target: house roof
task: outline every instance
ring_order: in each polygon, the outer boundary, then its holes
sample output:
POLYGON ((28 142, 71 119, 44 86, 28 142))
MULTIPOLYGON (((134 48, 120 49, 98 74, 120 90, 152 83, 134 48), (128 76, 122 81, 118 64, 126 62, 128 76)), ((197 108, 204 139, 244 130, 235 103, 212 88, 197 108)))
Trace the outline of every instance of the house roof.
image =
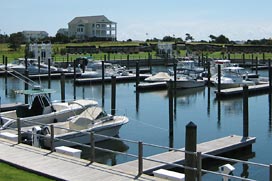
POLYGON ((84 23, 82 24, 91 23, 102 22, 115 23, 111 21, 103 15, 99 15, 97 16, 90 16, 76 17, 71 21, 67 24, 75 24, 84 23))

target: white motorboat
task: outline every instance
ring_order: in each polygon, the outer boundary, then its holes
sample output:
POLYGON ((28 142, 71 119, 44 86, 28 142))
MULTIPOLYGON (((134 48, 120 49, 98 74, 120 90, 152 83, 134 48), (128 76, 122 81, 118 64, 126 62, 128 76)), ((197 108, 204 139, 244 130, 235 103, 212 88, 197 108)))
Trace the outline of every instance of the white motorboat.
MULTIPOLYGON (((88 61, 88 63, 86 67, 84 72, 81 73, 81 78, 95 78, 102 77, 102 62, 100 61, 101 62, 92 61, 88 61)), ((105 77, 118 76, 125 76, 129 75, 129 73, 126 69, 126 67, 123 67, 119 65, 115 64, 107 63, 105 61, 104 66, 104 75, 105 77)))
POLYGON ((192 60, 187 60, 183 61, 178 61, 177 66, 177 71, 180 73, 187 74, 188 71, 192 72, 193 71, 198 74, 203 72, 204 70, 204 68, 196 66, 196 62, 192 60))
MULTIPOLYGON (((180 76, 182 77, 178 77, 176 81, 176 89, 186 89, 190 88, 203 87, 205 86, 205 81, 203 79, 191 77, 192 76, 180 76)), ((169 85, 169 82, 168 83, 169 85)))
MULTIPOLYGON (((90 132, 95 132, 94 141, 97 142, 107 140, 109 136, 112 137, 117 136, 122 125, 126 124, 130 120, 125 116, 114 116, 106 113, 101 107, 94 106, 88 108, 80 114, 76 116, 69 118, 68 121, 64 122, 57 123, 53 123, 54 127, 54 146, 74 146, 79 145, 76 143, 86 144, 90 144, 90 132)), ((32 144, 47 148, 51 148, 50 133, 50 129, 49 125, 45 126, 37 126, 33 127, 25 134, 27 138, 22 139, 29 139, 29 135, 35 135, 31 137, 32 141, 32 144)))
POLYGON ((19 117, 22 128, 24 126, 35 125, 38 123, 47 124, 66 121, 70 117, 79 114, 85 110, 86 108, 94 106, 98 104, 96 101, 90 100, 77 100, 69 102, 59 103, 52 103, 47 95, 56 91, 49 89, 41 89, 40 87, 36 87, 31 90, 27 90, 17 91, 17 93, 27 95, 32 102, 29 107, 23 106, 19 106, 16 110, 0 113, 0 129, 6 129, 12 127, 12 128, 17 127, 16 121, 19 117))
MULTIPOLYGON (((255 85, 255 82, 247 79, 246 77, 244 80, 243 74, 240 72, 245 69, 244 68, 235 66, 236 67, 225 67, 223 70, 222 74, 220 78, 220 80, 221 86, 220 84, 221 89, 232 88, 239 87, 245 85, 255 85)), ((218 76, 215 76, 213 80, 215 85, 218 86, 218 76)))

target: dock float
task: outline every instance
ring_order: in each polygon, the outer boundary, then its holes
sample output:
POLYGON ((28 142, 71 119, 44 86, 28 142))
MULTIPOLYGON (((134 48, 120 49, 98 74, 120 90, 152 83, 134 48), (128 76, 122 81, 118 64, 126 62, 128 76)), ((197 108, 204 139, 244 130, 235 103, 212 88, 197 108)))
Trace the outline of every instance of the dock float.
MULTIPOLYGON (((48 79, 48 74, 46 73, 44 74, 33 74, 29 75, 29 78, 32 79, 48 79)), ((50 78, 55 79, 60 79, 61 75, 61 73, 51 73, 50 76, 50 78)), ((74 77, 74 73, 64 73, 65 77, 68 78, 72 78, 74 77)), ((81 74, 82 73, 76 73, 76 77, 79 77, 81 74)))
MULTIPOLYGON (((229 136, 210 141, 198 144, 197 145, 197 152, 201 152, 203 154, 207 154, 216 156, 225 153, 232 151, 250 146, 254 143, 255 143, 256 139, 255 137, 243 138, 242 136, 232 135, 230 136, 229 136)), ((185 150, 185 148, 182 148, 181 151, 170 151, 147 157, 147 159, 150 159, 157 160, 169 163, 182 164, 186 163, 185 162, 185 152, 180 152, 185 150)), ((160 169, 170 169, 174 166, 168 164, 168 165, 161 163, 149 160, 144 159, 143 162, 143 173, 147 174, 151 174, 154 171, 160 169)), ((117 165, 113 166, 115 168, 123 170, 127 172, 131 172, 137 170, 138 168, 138 161, 136 160, 117 165)))
MULTIPOLYGON (((243 95, 243 87, 239 87, 235 88, 225 89, 220 90, 220 94, 217 90, 215 92, 217 97, 224 97, 235 96, 239 96, 243 95)), ((267 93, 265 92, 269 91, 269 84, 261 84, 259 85, 254 85, 248 86, 248 93, 252 95, 253 94, 258 94, 267 93)))
POLYGON ((48 177, 55 180, 67 180, 71 181, 86 180, 118 180, 122 181, 133 180, 149 181, 156 180, 165 180, 144 174, 137 176, 137 169, 132 172, 126 172, 110 166, 97 163, 90 163, 90 161, 85 160, 65 155, 60 153, 52 152, 48 150, 38 148, 24 144, 18 144, 15 142, 0 138, 0 161, 4 162, 19 168, 44 176, 48 177))
MULTIPOLYGON (((102 77, 97 77, 99 78, 77 78, 75 81, 75 83, 80 85, 81 84, 98 83, 102 83, 102 77)), ((126 76, 116 76, 116 82, 127 82, 136 81, 136 75, 134 74, 126 76)), ((142 80, 150 76, 150 74, 140 74, 139 77, 140 80, 142 80)), ((108 82, 107 83, 111 82, 111 77, 105 77, 104 80, 104 82, 108 82)))

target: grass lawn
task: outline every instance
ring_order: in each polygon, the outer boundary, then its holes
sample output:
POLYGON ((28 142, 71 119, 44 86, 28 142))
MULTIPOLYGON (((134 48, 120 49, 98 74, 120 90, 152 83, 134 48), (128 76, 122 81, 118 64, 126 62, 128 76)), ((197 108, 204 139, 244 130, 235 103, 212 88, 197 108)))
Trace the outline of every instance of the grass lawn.
POLYGON ((51 179, 46 178, 32 173, 21 170, 4 163, 0 162, 0 180, 11 181, 50 181, 51 179))

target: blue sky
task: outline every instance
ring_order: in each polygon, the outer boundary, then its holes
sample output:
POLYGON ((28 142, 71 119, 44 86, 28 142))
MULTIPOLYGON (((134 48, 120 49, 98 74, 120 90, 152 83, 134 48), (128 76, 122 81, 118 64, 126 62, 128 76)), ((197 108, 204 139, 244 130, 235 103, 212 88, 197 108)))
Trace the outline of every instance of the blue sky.
POLYGON ((111 20, 117 22, 117 40, 126 40, 130 38, 133 40, 145 40, 148 38, 161 38, 165 36, 172 36, 184 38, 186 33, 190 33, 196 40, 209 40, 209 35, 213 35, 218 36, 222 34, 228 37, 232 40, 242 40, 268 38, 272 38, 272 14, 271 10, 272 4, 272 0, 186 0, 110 0, 47 0, 43 1, 37 0, 1 0, 0 11, 0 34, 9 34, 25 30, 43 30, 48 32, 50 36, 54 36, 59 28, 67 28, 69 23, 75 16, 80 16, 104 15, 111 20))

